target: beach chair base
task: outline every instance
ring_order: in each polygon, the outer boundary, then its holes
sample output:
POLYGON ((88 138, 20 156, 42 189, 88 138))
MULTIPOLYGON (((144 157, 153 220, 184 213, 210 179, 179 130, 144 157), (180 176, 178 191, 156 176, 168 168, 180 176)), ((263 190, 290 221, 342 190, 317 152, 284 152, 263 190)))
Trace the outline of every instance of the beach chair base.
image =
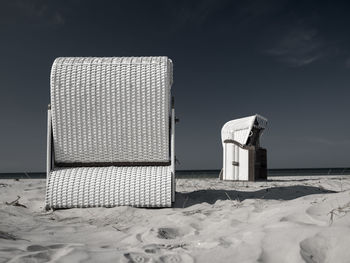
POLYGON ((93 207, 135 206, 136 207, 171 207, 172 203, 172 174, 170 166, 149 166, 121 167, 111 166, 109 167, 94 167, 56 168, 50 172, 47 184, 46 201, 46 209, 72 208, 93 207))

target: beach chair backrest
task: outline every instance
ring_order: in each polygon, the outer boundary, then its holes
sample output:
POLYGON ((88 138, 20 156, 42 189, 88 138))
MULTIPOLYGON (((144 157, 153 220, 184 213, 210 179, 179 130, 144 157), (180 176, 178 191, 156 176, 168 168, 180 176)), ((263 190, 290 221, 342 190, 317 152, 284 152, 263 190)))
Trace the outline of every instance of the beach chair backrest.
POLYGON ((169 163, 169 124, 172 77, 172 61, 165 57, 83 58, 78 57, 74 58, 59 58, 55 60, 51 72, 51 105, 54 157, 56 164, 72 166, 87 165, 150 165, 154 163, 164 164, 169 163))

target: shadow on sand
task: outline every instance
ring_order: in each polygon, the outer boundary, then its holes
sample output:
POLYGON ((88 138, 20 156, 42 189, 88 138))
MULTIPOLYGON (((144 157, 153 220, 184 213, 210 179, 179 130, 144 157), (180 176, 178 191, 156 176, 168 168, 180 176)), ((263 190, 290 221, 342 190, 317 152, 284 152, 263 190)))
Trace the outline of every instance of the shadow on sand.
POLYGON ((176 208, 183 208, 198 204, 205 202, 210 204, 214 204, 217 200, 237 200, 242 201, 246 199, 253 199, 276 200, 290 200, 298 198, 304 196, 315 194, 336 193, 335 191, 327 190, 322 188, 309 186, 288 186, 284 187, 275 187, 263 189, 256 191, 248 191, 226 190, 199 190, 191 192, 176 192, 176 200, 174 206, 176 208))
MULTIPOLYGON (((265 182, 297 182, 314 181, 321 181, 321 179, 319 178, 304 178, 296 179, 298 178, 288 179, 270 179, 270 178, 265 182)), ((344 178, 337 176, 339 177, 327 177, 327 180, 341 180, 344 178)))

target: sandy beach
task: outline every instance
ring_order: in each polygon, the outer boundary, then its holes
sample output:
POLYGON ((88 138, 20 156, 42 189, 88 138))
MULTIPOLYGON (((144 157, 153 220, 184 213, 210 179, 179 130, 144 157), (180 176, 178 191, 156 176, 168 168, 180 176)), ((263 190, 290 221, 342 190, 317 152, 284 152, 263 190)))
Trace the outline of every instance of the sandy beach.
POLYGON ((44 212, 45 180, 40 179, 10 180, 0 180, 0 262, 279 262, 350 262, 350 176, 297 176, 293 177, 272 177, 266 182, 224 182, 217 179, 177 179, 177 187, 176 202, 173 208, 159 209, 144 209, 129 207, 73 209, 44 212))

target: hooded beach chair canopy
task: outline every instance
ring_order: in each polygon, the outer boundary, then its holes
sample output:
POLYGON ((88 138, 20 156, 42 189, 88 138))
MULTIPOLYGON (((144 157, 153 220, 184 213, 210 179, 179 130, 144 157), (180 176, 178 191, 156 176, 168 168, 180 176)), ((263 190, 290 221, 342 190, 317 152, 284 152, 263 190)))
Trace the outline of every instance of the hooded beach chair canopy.
POLYGON ((61 208, 129 205, 134 206, 171 206, 174 196, 174 110, 171 103, 172 61, 166 57, 136 57, 80 58, 58 58, 54 61, 51 72, 51 107, 49 111, 48 144, 47 190, 46 201, 48 208, 61 208))
POLYGON ((255 128, 262 131, 266 128, 267 124, 267 119, 260 115, 257 114, 252 116, 241 118, 229 121, 230 122, 225 123, 221 131, 221 135, 222 143, 226 140, 233 140, 237 142, 242 145, 246 145, 249 138, 252 134, 253 129, 255 128))

